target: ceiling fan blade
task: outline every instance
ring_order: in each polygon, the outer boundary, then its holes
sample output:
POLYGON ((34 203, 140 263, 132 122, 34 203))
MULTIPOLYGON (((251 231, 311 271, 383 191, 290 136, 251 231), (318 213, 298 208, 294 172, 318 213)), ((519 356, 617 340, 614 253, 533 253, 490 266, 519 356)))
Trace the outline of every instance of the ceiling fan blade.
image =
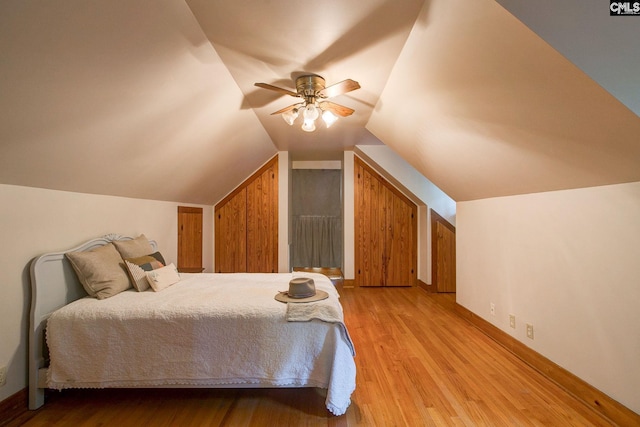
POLYGON ((275 115, 284 113, 298 107, 302 105, 303 104, 297 103, 284 108, 275 112, 271 113, 271 115, 275 115))
POLYGON ((350 79, 348 79, 343 81, 327 87, 319 92, 319 96, 325 98, 329 98, 349 92, 360 88, 359 83, 350 79))
POLYGON ((266 89, 278 92, 296 97, 299 97, 298 93, 294 92, 290 90, 264 83, 255 83, 255 86, 265 89, 266 89))
POLYGON ((344 117, 350 116, 356 110, 331 102, 327 101, 319 102, 319 107, 324 110, 327 110, 339 116, 344 117))

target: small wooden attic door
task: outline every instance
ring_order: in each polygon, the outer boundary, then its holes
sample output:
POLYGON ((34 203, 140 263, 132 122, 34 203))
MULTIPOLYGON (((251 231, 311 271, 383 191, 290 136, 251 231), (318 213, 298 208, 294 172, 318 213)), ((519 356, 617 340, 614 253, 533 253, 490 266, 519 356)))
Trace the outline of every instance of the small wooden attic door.
POLYGON ((203 208, 178 206, 178 264, 177 268, 181 272, 199 273, 203 271, 202 264, 202 238, 203 208))
POLYGON ((456 236, 455 227, 432 209, 431 214, 432 246, 432 281, 435 286, 437 292, 456 293, 456 236))
POLYGON ((355 285, 360 286, 414 286, 417 278, 417 209, 416 205, 356 156, 355 161, 354 191, 355 199, 355 285))

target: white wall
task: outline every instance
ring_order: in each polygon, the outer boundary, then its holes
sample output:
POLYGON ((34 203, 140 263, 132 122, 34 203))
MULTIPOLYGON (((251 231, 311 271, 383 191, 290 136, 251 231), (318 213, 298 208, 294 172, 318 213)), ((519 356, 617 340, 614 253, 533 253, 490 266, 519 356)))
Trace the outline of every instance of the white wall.
MULTIPOLYGON (((0 341, 0 366, 8 366, 7 384, 0 389, 0 402, 27 386, 27 336, 30 300, 29 265, 31 259, 43 253, 68 249, 78 245, 90 239, 111 233, 136 236, 142 233, 158 242, 159 249, 168 262, 177 262, 177 203, 84 194, 15 186, 0 184, 0 233, 2 237, 0 251, 0 341)), ((201 206, 204 210, 203 221, 203 265, 206 271, 212 271, 213 263, 213 207, 201 206)))
POLYGON ((288 152, 282 151, 278 153, 278 248, 278 272, 288 272, 290 267, 290 254, 289 252, 291 241, 289 230, 291 225, 291 219, 289 213, 289 207, 291 203, 291 160, 288 152))
POLYGON ((457 206, 457 302, 631 409, 640 414, 640 248, 640 182, 626 184, 461 202, 457 206), (525 323, 534 325, 534 340, 526 338, 525 323), (508 314, 516 315, 516 330, 509 328, 508 314), (495 303, 495 316, 490 314, 490 303, 495 303))
POLYGON ((354 174, 355 170, 354 161, 354 155, 353 151, 345 151, 343 159, 343 238, 344 245, 343 256, 343 275, 345 280, 355 280, 355 243, 354 241, 355 235, 354 229, 355 225, 354 218, 355 213, 354 188, 354 174))

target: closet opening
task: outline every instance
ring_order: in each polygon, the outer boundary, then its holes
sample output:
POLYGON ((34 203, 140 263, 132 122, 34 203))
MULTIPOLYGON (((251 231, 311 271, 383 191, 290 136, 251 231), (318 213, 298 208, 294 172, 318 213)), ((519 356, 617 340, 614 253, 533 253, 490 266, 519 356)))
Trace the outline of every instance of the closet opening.
POLYGON ((298 271, 316 271, 327 275, 333 280, 332 276, 338 276, 342 279, 341 267, 343 262, 342 169, 292 169, 291 211, 291 268, 298 271))

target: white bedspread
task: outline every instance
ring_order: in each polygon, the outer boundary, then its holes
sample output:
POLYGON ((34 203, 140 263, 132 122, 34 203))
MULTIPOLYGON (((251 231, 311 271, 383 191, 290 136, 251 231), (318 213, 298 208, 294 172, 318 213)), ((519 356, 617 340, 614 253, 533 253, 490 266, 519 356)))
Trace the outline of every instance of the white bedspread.
POLYGON ((237 385, 309 387, 327 388, 326 407, 336 415, 344 414, 350 403, 350 396, 355 388, 355 369, 353 345, 344 325, 339 297, 332 283, 325 276, 311 273, 237 274, 183 274, 180 282, 158 293, 127 291, 105 300, 86 298, 74 302, 54 312, 48 320, 47 339, 51 361, 47 376, 47 386, 54 389, 162 386, 204 386, 237 385), (287 305, 274 299, 276 292, 287 290, 289 281, 294 275, 312 277, 317 289, 329 292, 329 299, 310 304, 322 305, 322 312, 331 312, 333 317, 322 320, 305 316, 287 321, 287 305))

